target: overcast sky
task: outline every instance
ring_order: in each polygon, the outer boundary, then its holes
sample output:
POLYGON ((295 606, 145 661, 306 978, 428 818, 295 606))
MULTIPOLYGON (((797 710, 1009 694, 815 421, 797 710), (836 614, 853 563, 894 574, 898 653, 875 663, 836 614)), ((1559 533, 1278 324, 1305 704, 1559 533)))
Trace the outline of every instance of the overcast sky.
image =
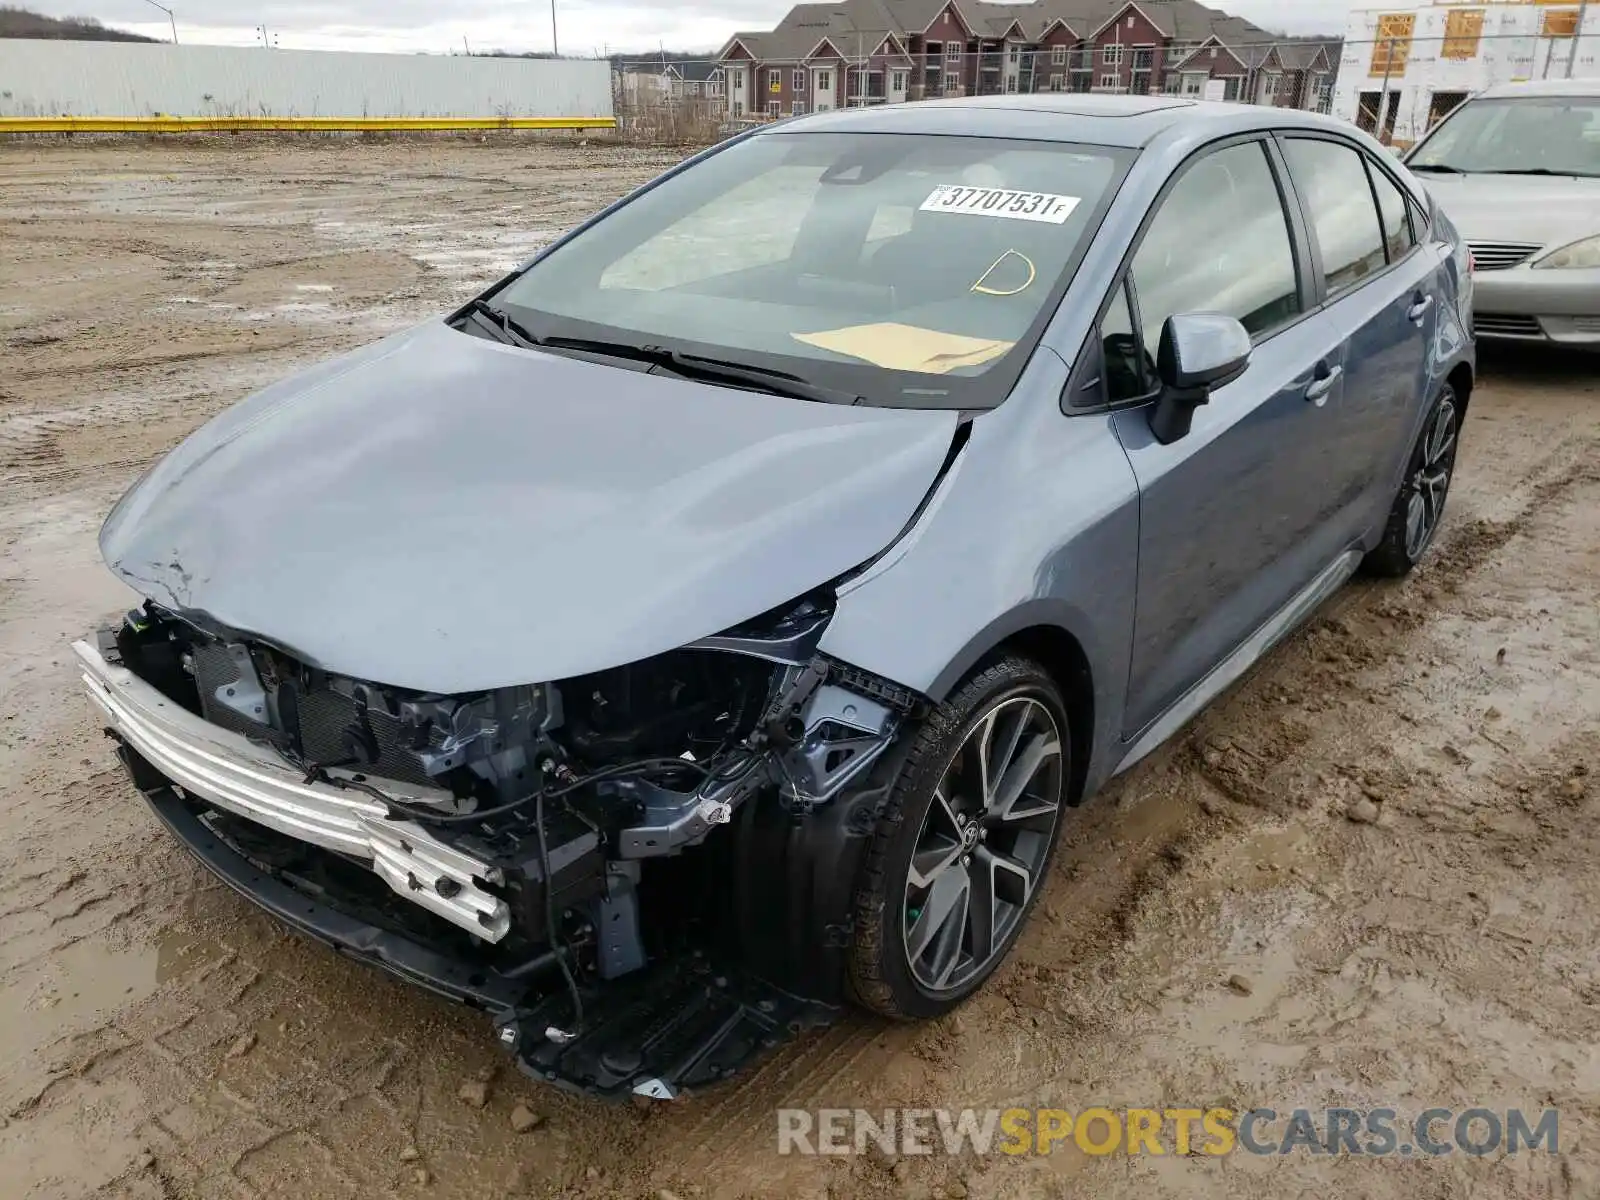
MULTIPOLYGON (((465 37, 473 49, 549 50, 552 44, 548 0, 288 0, 163 0, 176 14, 180 41, 238 45, 261 44, 257 27, 264 22, 281 48, 460 52, 465 37)), ((715 49, 735 30, 771 27, 790 8, 785 0, 556 0, 561 50, 570 54, 666 49, 715 49)), ((1211 0, 1211 4, 1270 27, 1296 32, 1342 32, 1350 0, 1211 0)), ((170 36, 166 17, 146 0, 8 0, 54 16, 92 16, 107 24, 166 39, 170 36)))

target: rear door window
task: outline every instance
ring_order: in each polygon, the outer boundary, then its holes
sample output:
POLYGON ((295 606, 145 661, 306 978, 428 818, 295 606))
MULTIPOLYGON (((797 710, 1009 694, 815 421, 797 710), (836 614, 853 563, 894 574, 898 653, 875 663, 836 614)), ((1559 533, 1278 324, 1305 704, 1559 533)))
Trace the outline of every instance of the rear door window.
POLYGON ((1378 205, 1388 258, 1391 263, 1402 259, 1417 242, 1406 199, 1400 189, 1375 163, 1368 159, 1367 164, 1378 205))
POLYGON ((1361 153, 1347 144, 1319 139, 1291 138, 1284 141, 1285 154, 1319 246, 1327 293, 1330 298, 1353 288, 1386 265, 1385 237, 1361 153))

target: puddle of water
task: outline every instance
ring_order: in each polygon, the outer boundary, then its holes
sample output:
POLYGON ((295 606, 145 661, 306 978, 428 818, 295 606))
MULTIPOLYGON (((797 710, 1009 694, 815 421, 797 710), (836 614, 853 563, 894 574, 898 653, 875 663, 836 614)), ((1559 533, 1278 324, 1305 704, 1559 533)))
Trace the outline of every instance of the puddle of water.
POLYGON ((242 322, 255 323, 280 318, 304 321, 323 321, 339 319, 341 315, 327 301, 289 301, 267 308, 236 311, 231 314, 234 319, 242 322))
POLYGON ((102 1024, 103 1018, 154 993, 166 981, 221 957, 226 952, 216 944, 171 932, 154 944, 109 945, 101 938, 91 936, 52 951, 48 956, 10 974, 0 992, 0 1060, 11 1060, 30 1049, 50 1044, 64 1034, 102 1024))
POLYGON ((317 229, 329 232, 338 240, 365 250, 391 250, 406 255, 448 277, 484 279, 509 270, 558 236, 562 228, 545 226, 521 226, 511 216, 521 205, 484 214, 489 226, 465 230, 449 223, 436 221, 385 223, 367 221, 318 223, 317 229), (498 217, 504 217, 509 228, 494 228, 498 217))

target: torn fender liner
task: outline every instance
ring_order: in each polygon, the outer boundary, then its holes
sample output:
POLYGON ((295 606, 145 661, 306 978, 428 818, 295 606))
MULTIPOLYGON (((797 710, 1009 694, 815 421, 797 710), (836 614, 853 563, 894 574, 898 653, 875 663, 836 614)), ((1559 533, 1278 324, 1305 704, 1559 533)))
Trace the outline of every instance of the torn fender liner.
POLYGON ((350 677, 438 693, 457 693, 578 676, 638 661, 720 632, 818 587, 876 554, 899 535, 941 470, 960 416, 956 412, 832 405, 650 375, 493 343, 432 322, 355 355, 352 363, 274 386, 225 412, 182 443, 117 504, 101 533, 101 553, 119 575, 157 603, 277 645, 302 661, 350 677))

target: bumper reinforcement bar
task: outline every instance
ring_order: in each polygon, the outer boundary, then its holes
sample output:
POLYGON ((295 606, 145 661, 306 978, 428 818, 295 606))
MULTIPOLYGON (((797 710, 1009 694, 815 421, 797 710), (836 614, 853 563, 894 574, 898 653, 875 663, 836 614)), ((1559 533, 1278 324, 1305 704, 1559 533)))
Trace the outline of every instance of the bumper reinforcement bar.
MULTIPOLYGON (((499 871, 437 839, 416 822, 388 819, 386 805, 364 792, 306 780, 271 750, 210 723, 170 699, 85 640, 72 643, 85 688, 111 729, 172 783, 187 793, 290 837, 365 861, 396 893, 488 942, 499 942, 510 929, 509 905, 483 885, 498 882, 499 871)), ((399 801, 425 805, 430 798, 403 784, 382 781, 399 801)))

